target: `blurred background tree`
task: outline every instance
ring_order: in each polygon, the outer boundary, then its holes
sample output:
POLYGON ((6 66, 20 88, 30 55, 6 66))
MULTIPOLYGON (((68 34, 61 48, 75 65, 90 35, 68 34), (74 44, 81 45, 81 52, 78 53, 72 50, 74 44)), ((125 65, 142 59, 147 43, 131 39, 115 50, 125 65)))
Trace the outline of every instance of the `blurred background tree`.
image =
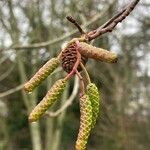
MULTIPOLYGON (((96 0, 76 0, 72 1, 68 0, 10 0, 0 0, 0 27, 1 31, 0 38, 0 122, 1 126, 0 131, 0 149, 9 150, 67 150, 74 149, 75 141, 77 136, 79 125, 79 107, 77 89, 78 91, 78 83, 77 79, 72 79, 65 91, 60 102, 52 107, 50 111, 54 112, 63 106, 71 94, 73 103, 61 113, 50 113, 42 118, 39 122, 30 124, 27 118, 30 112, 46 93, 55 80, 65 75, 61 68, 58 68, 55 73, 48 78, 43 84, 28 96, 22 89, 23 83, 27 81, 38 69, 43 64, 52 57, 56 56, 66 42, 72 38, 80 35, 69 22, 64 18, 68 15, 71 15, 79 21, 83 25, 85 30, 89 31, 96 28, 105 22, 123 6, 125 2, 122 0, 104 0, 100 1, 96 0)), ((88 149, 95 150, 149 150, 150 144, 150 76, 150 54, 149 50, 150 44, 150 2, 147 0, 142 0, 137 6, 131 15, 116 28, 113 32, 96 39, 92 44, 115 52, 119 54, 119 60, 117 64, 108 64, 91 60, 87 64, 87 68, 93 81, 99 87, 102 98, 101 110, 99 119, 93 131, 88 144, 88 149)))

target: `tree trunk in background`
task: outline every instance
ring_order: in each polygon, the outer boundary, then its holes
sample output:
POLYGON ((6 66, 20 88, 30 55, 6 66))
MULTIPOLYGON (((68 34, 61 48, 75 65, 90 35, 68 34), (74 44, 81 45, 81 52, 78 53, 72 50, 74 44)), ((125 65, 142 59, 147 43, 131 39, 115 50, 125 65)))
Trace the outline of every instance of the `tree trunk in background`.
MULTIPOLYGON (((53 137, 54 129, 53 131, 54 125, 54 118, 48 117, 47 117, 45 121, 46 123, 45 129, 46 127, 45 132, 45 150, 49 150, 52 146, 53 142, 53 137)), ((47 87, 47 92, 49 90, 52 85, 52 81, 55 80, 55 77, 53 76, 49 77, 47 79, 47 85, 46 83, 47 87)), ((53 110, 52 108, 51 110, 53 110)))
POLYGON ((39 122, 34 122, 36 123, 30 123, 29 127, 30 125, 30 129, 32 141, 32 144, 33 150, 42 150, 41 139, 40 135, 40 131, 39 122))
POLYGON ((9 141, 9 135, 7 123, 5 117, 1 116, 0 117, 0 123, 1 127, 0 136, 1 134, 0 141, 0 150, 5 150, 3 149, 11 150, 11 143, 9 141))
MULTIPOLYGON (((53 144, 52 150, 60 150, 61 144, 61 140, 63 128, 63 125, 66 114, 66 110, 64 110, 57 118, 57 128, 55 130, 53 144)), ((67 100, 69 91, 69 86, 67 83, 67 85, 64 92, 61 100, 61 104, 60 107, 62 107, 62 106, 65 102, 67 100)))
MULTIPOLYGON (((39 122, 34 122, 36 123, 29 123, 30 130, 32 142, 32 146, 33 150, 42 150, 41 143, 40 131, 39 126, 39 122)), ((26 107, 28 113, 27 113, 28 115, 35 106, 36 106, 37 96, 36 91, 34 91, 30 96, 26 96, 28 95, 22 90, 22 94, 24 103, 26 107)), ((26 74, 23 62, 22 61, 22 57, 19 51, 16 52, 17 56, 17 60, 18 68, 21 80, 21 84, 25 83, 27 81, 26 76, 26 74)), ((34 68, 34 66, 31 67, 34 68)))

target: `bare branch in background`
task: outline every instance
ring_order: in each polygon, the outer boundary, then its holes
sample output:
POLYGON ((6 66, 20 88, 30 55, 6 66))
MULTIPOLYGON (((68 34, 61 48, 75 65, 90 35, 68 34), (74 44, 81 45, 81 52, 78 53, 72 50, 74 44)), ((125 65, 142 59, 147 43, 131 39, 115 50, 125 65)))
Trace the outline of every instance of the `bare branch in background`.
MULTIPOLYGON (((33 49, 37 49, 48 46, 48 45, 52 45, 62 41, 67 38, 73 35, 79 31, 76 29, 74 30, 72 30, 72 31, 57 38, 53 40, 45 41, 47 42, 36 43, 29 45, 24 45, 26 46, 20 45, 13 45, 9 47, 4 49, 5 50, 14 49, 18 50, 23 49, 31 50, 33 47, 33 49)), ((105 14, 109 9, 116 1, 117 0, 113 0, 109 3, 111 4, 106 5, 101 12, 97 15, 95 15, 92 19, 85 23, 86 24, 81 25, 82 28, 84 28, 90 25, 98 20, 104 16, 105 14)))
POLYGON ((4 73, 0 76, 0 81, 4 80, 5 78, 9 76, 9 75, 13 70, 15 67, 15 65, 12 66, 4 73))
POLYGON ((16 92, 22 89, 24 85, 25 84, 22 84, 16 87, 6 91, 7 92, 0 93, 0 98, 7 96, 16 92))
MULTIPOLYGON (((140 0, 135 0, 128 5, 122 10, 114 16, 104 24, 97 29, 92 31, 87 34, 90 41, 105 33, 110 32, 116 27, 116 25, 127 17, 135 7, 140 0)), ((78 30, 82 33, 83 32, 84 34, 84 32, 81 27, 83 27, 83 28, 88 26, 102 17, 103 17, 108 10, 115 1, 116 0, 113 0, 110 4, 105 7, 100 14, 97 15, 89 21, 80 27, 76 22, 77 21, 73 20, 71 21, 69 18, 69 21, 73 22, 77 27, 79 29, 77 30, 73 30, 72 32, 65 34, 62 36, 53 40, 48 41, 39 43, 31 44, 33 45, 19 46, 21 45, 12 46, 9 48, 7 49, 17 49, 15 50, 24 49, 39 48, 46 47, 46 46, 55 44, 65 39, 78 32, 78 30)))
POLYGON ((74 82, 74 87, 71 95, 61 108, 60 107, 57 111, 53 112, 46 112, 46 116, 47 115, 51 117, 55 117, 59 115, 60 114, 71 105, 73 101, 77 94, 79 86, 79 80, 77 76, 76 75, 74 82))

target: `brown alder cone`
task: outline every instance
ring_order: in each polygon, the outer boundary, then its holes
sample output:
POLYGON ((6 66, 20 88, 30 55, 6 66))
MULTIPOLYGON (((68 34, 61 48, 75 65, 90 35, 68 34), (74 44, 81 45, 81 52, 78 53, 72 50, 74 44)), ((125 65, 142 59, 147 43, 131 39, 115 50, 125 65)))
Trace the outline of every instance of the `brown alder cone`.
POLYGON ((34 122, 38 120, 45 112, 55 101, 59 99, 63 92, 66 85, 66 81, 65 79, 61 79, 55 82, 55 83, 47 93, 46 95, 40 102, 32 111, 29 116, 29 120, 30 122, 34 122))
POLYGON ((25 82, 24 89, 26 92, 30 92, 32 91, 45 79, 57 68, 60 63, 60 62, 59 58, 53 58, 49 60, 46 64, 42 66, 36 74, 26 83, 25 82))
POLYGON ((88 139, 89 136, 92 128, 92 109, 91 102, 88 95, 83 95, 80 99, 80 126, 78 136, 76 143, 76 150, 85 150, 86 148, 86 146, 88 139))
POLYGON ((115 53, 108 51, 104 49, 95 47, 84 42, 80 42, 80 46, 79 51, 81 54, 82 55, 89 58, 93 58, 93 59, 106 62, 113 63, 117 62, 117 55, 115 53))
MULTIPOLYGON (((77 46, 75 42, 71 42, 71 43, 67 45, 67 46, 62 52, 61 58, 62 62, 62 66, 64 70, 68 73, 69 73, 71 72, 73 68, 75 63, 76 63, 77 59, 77 46)), ((83 56, 81 56, 81 62, 85 65, 88 60, 89 59, 83 56)), ((79 64, 78 69, 78 71, 81 71, 82 70, 79 64)))

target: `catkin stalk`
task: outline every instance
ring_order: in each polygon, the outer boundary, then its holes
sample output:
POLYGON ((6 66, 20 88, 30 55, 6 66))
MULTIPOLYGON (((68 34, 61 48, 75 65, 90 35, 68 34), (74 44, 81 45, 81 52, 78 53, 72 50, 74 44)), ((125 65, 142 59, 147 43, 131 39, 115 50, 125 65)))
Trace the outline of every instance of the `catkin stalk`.
POLYGON ((30 122, 34 122, 38 120, 45 112, 54 102, 60 98, 63 92, 66 85, 66 80, 62 79, 61 79, 57 81, 56 81, 54 85, 51 88, 43 99, 32 111, 29 116, 29 120, 30 122))
POLYGON ((95 47, 84 42, 80 42, 80 48, 79 50, 81 54, 82 55, 86 57, 95 59, 99 61, 110 62, 108 63, 113 63, 117 62, 117 55, 115 53, 108 51, 104 49, 95 47))
POLYGON ((54 58, 50 59, 45 65, 42 66, 44 67, 40 68, 38 72, 26 83, 25 82, 24 89, 26 92, 30 92, 32 91, 45 79, 57 68, 60 63, 60 62, 59 58, 54 58))
POLYGON ((80 99, 80 126, 78 136, 76 143, 76 150, 84 150, 86 149, 86 145, 88 140, 88 138, 90 134, 92 122, 92 110, 91 101, 89 100, 89 96, 87 95, 83 95, 80 99))
POLYGON ((97 88, 95 84, 93 83, 89 83, 91 84, 88 84, 86 89, 87 91, 87 95, 88 95, 91 102, 92 108, 92 114, 93 112, 92 121, 92 127, 93 129, 96 123, 97 118, 99 114, 99 110, 100 100, 100 96, 97 88))

